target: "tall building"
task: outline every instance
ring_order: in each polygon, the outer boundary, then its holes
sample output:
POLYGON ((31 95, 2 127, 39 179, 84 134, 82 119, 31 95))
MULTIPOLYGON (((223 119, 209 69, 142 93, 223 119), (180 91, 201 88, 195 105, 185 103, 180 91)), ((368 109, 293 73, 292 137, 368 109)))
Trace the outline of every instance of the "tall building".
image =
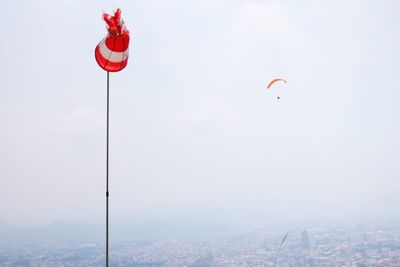
POLYGON ((311 247, 310 239, 308 234, 307 230, 303 230, 301 233, 301 245, 303 249, 310 249, 311 247))

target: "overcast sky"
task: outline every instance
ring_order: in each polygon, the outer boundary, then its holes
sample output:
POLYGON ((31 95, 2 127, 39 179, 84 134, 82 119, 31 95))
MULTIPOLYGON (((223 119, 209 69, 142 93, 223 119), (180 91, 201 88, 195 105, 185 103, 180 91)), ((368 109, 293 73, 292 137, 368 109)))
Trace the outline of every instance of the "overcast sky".
POLYGON ((267 1, 198 0, 188 1, 117 1, 40 0, 36 1, 7 1, 3 3, 0 50, 0 167, 0 221, 45 223, 57 220, 84 223, 103 223, 105 198, 105 138, 106 74, 94 61, 94 48, 107 32, 100 15, 120 7, 131 36, 129 64, 124 71, 111 74, 110 139, 110 185, 111 219, 115 221, 135 221, 187 217, 251 219, 259 223, 310 218, 399 218, 400 188, 400 89, 398 81, 400 66, 400 2, 341 0, 267 1), (274 77, 284 77, 289 81, 266 91, 265 83, 274 77))

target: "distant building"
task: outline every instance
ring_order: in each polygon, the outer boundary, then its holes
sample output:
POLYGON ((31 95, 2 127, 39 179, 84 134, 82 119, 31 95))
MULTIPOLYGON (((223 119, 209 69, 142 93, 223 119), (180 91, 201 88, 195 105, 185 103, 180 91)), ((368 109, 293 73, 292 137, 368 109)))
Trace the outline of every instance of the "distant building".
POLYGON ((308 234, 307 230, 305 230, 301 232, 301 247, 304 249, 310 249, 311 247, 310 239, 308 234))

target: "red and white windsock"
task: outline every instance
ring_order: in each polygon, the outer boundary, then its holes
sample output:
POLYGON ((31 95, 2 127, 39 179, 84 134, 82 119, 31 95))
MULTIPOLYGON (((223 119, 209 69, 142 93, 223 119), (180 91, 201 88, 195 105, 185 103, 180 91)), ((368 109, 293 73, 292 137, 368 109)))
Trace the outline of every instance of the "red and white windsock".
POLYGON ((129 32, 126 28, 124 22, 121 18, 121 10, 117 9, 114 14, 114 16, 107 14, 103 14, 103 18, 107 24, 107 28, 108 32, 107 36, 98 44, 95 50, 95 57, 97 62, 100 67, 106 71, 111 72, 116 72, 120 71, 126 67, 128 61, 129 51, 129 40, 130 42, 129 32))

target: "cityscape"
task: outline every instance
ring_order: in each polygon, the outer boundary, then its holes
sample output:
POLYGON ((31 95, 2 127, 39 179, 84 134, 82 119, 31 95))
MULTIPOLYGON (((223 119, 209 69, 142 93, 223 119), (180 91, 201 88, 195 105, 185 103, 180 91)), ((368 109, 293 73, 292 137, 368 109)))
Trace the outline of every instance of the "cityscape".
POLYGON ((179 0, 119 1, 26 0, 22 1, 2 1, 0 94, 0 267, 400 267, 400 86, 395 79, 400 71, 400 0, 324 0, 209 0, 187 1, 179 0))
MULTIPOLYGON (((306 228, 296 228, 286 229, 286 233, 278 227, 271 227, 267 226, 238 231, 220 230, 203 237, 197 235, 173 238, 169 237, 159 238, 140 239, 130 238, 127 232, 124 238, 119 237, 117 241, 111 241, 110 260, 110 266, 171 267, 208 267, 287 266, 352 266, 356 267, 379 266, 400 266, 400 227, 391 225, 346 225, 328 224, 326 225, 310 225, 306 228)), ((0 266, 8 267, 25 266, 46 267, 79 266, 104 266, 104 244, 100 239, 89 244, 82 239, 69 239, 59 236, 59 241, 47 236, 44 241, 14 242, 9 237, 7 242, 0 242, 0 266)), ((59 222, 55 227, 64 228, 66 237, 72 233, 59 222)), ((77 226, 74 230, 79 231, 77 226)))

